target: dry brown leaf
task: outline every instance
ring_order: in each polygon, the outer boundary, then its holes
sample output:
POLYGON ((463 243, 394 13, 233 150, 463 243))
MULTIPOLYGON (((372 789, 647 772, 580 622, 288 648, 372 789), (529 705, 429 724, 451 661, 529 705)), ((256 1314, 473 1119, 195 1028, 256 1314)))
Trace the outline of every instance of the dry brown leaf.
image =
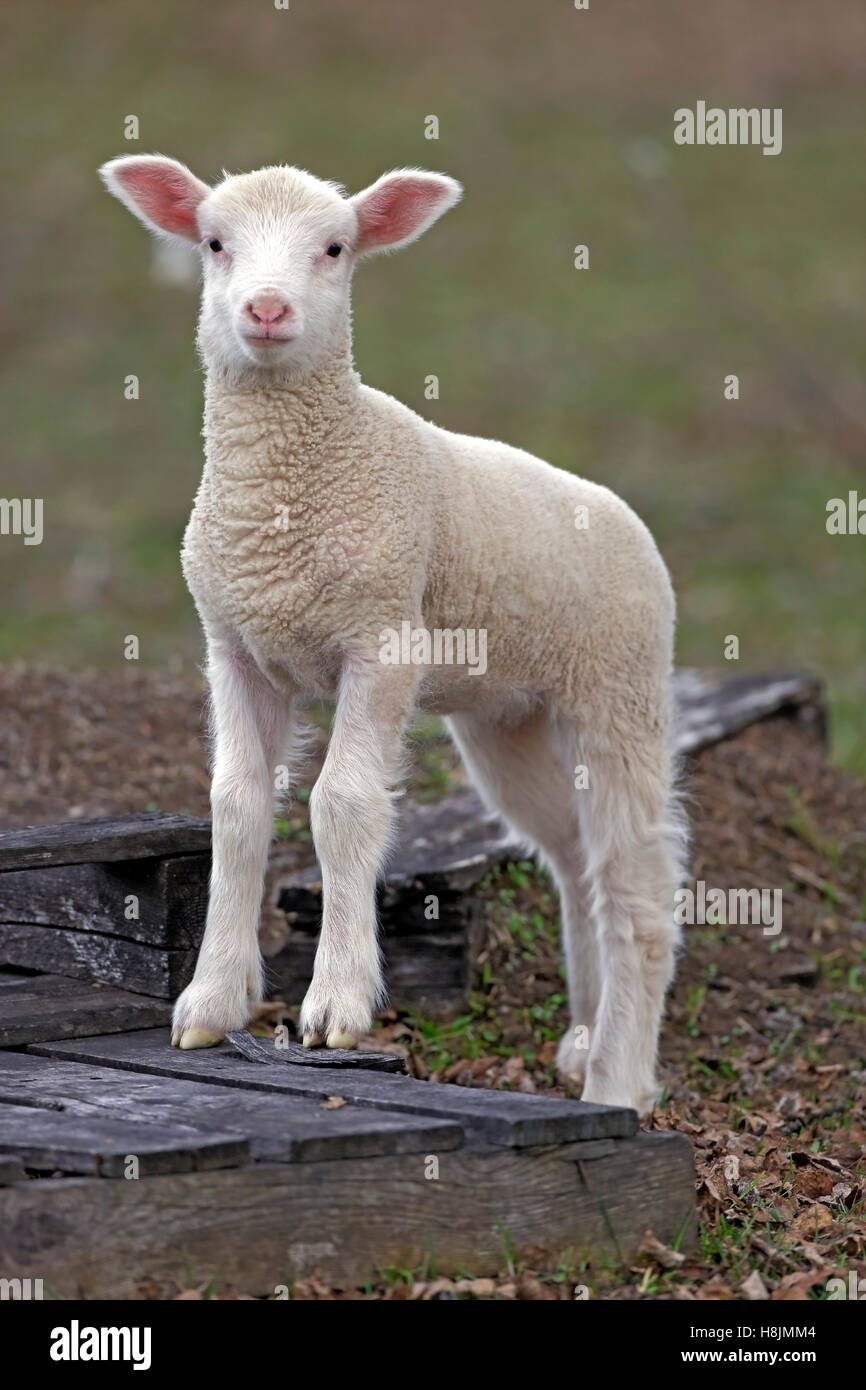
POLYGON ((549 1300, 555 1298, 554 1294, 537 1279, 531 1276, 523 1276, 519 1281, 517 1287, 517 1299, 522 1301, 537 1300, 549 1300))
POLYGON ((808 1300, 809 1292, 814 1285, 822 1282, 826 1277, 825 1273, 811 1272, 813 1273, 796 1273, 785 1276, 780 1282, 779 1286, 771 1295, 772 1301, 803 1301, 808 1300))
POLYGON ((478 1279, 464 1279, 457 1282, 454 1287, 456 1294, 464 1293, 476 1298, 489 1298, 494 1296, 497 1290, 495 1280, 488 1278, 480 1278, 478 1279))
POLYGON ((454 1282, 448 1278, 442 1277, 430 1282, 415 1282, 411 1294, 411 1300, 422 1299, 426 1301, 436 1297, 443 1293, 454 1293, 454 1282))
POLYGON ((805 1242, 812 1240, 816 1235, 825 1230, 833 1224, 833 1219, 827 1208, 814 1202, 796 1217, 791 1228, 792 1236, 797 1240, 805 1242))
POLYGON ((699 1287, 697 1291, 697 1298, 702 1301, 729 1301, 735 1298, 734 1292, 721 1278, 714 1278, 699 1287))
POLYGON ((638 1253, 646 1254, 664 1269, 672 1270, 681 1267, 685 1262, 685 1255, 669 1248, 656 1238, 652 1231, 648 1230, 645 1233, 638 1253))
POLYGON ((747 1298, 752 1301, 763 1301, 769 1299, 769 1293, 759 1270, 753 1270, 748 1277, 740 1286, 742 1292, 746 1294, 747 1298))
POLYGON ((833 1190, 833 1181, 828 1171, 809 1166, 798 1170, 794 1179, 794 1192, 799 1196, 813 1201, 820 1197, 829 1196, 833 1190))

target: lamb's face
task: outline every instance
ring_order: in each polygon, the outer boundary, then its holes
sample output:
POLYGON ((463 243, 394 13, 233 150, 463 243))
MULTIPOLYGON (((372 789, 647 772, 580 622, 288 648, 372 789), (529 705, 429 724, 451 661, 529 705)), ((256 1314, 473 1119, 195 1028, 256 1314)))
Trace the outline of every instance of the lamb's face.
POLYGON ((350 283, 355 260, 364 254, 398 247, 414 240, 461 197, 461 186, 447 176, 412 169, 387 174, 363 192, 347 199, 339 188, 298 169, 280 166, 230 178, 211 189, 176 161, 160 156, 135 156, 112 160, 100 170, 107 187, 151 230, 197 243, 204 266, 199 342, 206 365, 239 382, 249 376, 294 384, 303 380, 344 345, 348 336, 350 283))
POLYGON ((204 274, 199 340, 205 361, 239 375, 247 364, 303 375, 334 350, 348 322, 350 281, 359 221, 354 209, 336 188, 292 168, 274 168, 227 179, 201 202, 197 215, 204 274))

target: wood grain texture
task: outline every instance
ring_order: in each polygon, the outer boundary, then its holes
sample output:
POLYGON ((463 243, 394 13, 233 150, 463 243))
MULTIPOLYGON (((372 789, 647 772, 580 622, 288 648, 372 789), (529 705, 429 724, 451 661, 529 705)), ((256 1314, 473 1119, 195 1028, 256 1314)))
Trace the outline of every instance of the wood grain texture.
POLYGON ((32 924, 0 923, 0 964, 28 968, 73 978, 118 986, 159 999, 174 999, 191 979, 197 952, 190 950, 165 950, 107 935, 32 924))
POLYGON ((110 1183, 85 1178, 23 1183, 0 1189, 0 1267, 6 1277, 41 1276, 55 1297, 133 1298, 145 1288, 164 1296, 215 1277, 246 1293, 272 1295, 277 1286, 315 1272, 337 1286, 356 1286, 381 1267, 411 1268, 432 1257, 443 1275, 469 1268, 481 1275, 504 1269, 509 1248, 531 1248, 534 1259, 550 1267, 588 1254, 616 1261, 633 1260, 648 1225, 662 1242, 688 1250, 694 1242, 694 1163, 689 1139, 676 1133, 658 1133, 619 1141, 613 1154, 577 1163, 562 1161, 558 1147, 481 1152, 463 1148, 438 1155, 438 1179, 430 1179, 424 1154, 293 1165, 256 1164, 246 1169, 110 1183))
POLYGON ((7 1186, 17 1182, 22 1182, 25 1176, 23 1166, 19 1158, 9 1154, 0 1153, 0 1187, 7 1186))
POLYGON ((290 1064, 265 1066, 246 1061, 225 1044, 215 1048, 184 1052, 169 1047, 167 1030, 149 1030, 141 1033, 34 1045, 29 1050, 34 1054, 82 1061, 239 1088, 325 1098, 335 1090, 358 1105, 449 1120, 461 1124, 469 1140, 490 1145, 518 1147, 633 1136, 637 1129, 637 1118, 633 1110, 596 1106, 574 1101, 419 1081, 401 1076, 298 1066, 290 1064))
POLYGON ((675 743, 678 753, 691 754, 731 736, 752 724, 773 716, 791 718, 826 737, 826 715, 824 686, 817 678, 800 673, 723 678, 687 668, 674 675, 675 715, 675 743))
POLYGON ((172 1009, 168 1003, 113 988, 100 987, 58 976, 4 975, 0 972, 0 1048, 18 1047, 31 1042, 134 1030, 168 1024, 172 1009))
POLYGON ((211 849, 211 821, 167 812, 62 822, 0 833, 0 871, 92 862, 106 862, 191 853, 209 854, 211 849))
MULTIPOLYGON (((443 1152, 462 1145, 465 1136, 459 1123, 371 1110, 348 1103, 324 1110, 318 1098, 229 1091, 225 1087, 97 1067, 17 1053, 0 1054, 0 1112, 12 1104, 18 1105, 19 1143, 28 1144, 34 1132, 32 1112, 60 1108, 59 1113, 83 1135, 107 1122, 126 1144, 125 1153, 138 1153, 135 1143, 143 1138, 177 1138, 173 1151, 199 1138, 223 1134, 245 1142, 253 1160, 289 1163, 369 1157, 400 1153, 443 1152)), ((79 1167, 70 1168, 62 1150, 60 1130, 53 1165, 64 1171, 85 1171, 79 1167)), ((0 1123, 0 1148, 7 1136, 0 1123)))
POLYGON ((95 1114, 81 1116, 38 1104, 12 1104, 0 1102, 0 1149, 20 1160, 24 1167, 48 1172, 87 1173, 106 1178, 123 1178, 128 1157, 136 1156, 141 1177, 154 1174, 199 1171, 248 1163, 249 1143, 242 1135, 216 1132, 203 1133, 179 1122, 166 1126, 147 1124, 95 1114))
POLYGON ((200 854, 158 859, 143 859, 103 864, 89 863, 12 871, 0 874, 0 922, 49 926, 103 934, 154 946, 197 950, 203 933, 208 897, 210 855, 200 854))
POLYGON ((227 1043, 247 1060, 260 1065, 292 1065, 343 1070, 359 1070, 401 1074, 406 1074, 406 1065, 402 1058, 394 1055, 369 1051, 324 1048, 308 1049, 295 1042, 277 1046, 275 1040, 258 1038, 246 1030, 229 1032, 226 1036, 227 1043))

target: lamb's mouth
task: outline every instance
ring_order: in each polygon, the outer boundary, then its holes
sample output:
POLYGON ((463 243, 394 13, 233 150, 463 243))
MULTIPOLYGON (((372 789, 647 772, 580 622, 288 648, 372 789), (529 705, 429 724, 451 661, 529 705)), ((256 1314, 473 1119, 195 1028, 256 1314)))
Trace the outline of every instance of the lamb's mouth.
POLYGON ((269 348, 285 346, 294 342, 298 335, 282 337, 274 337, 250 334, 242 335, 244 342, 255 348, 269 348))

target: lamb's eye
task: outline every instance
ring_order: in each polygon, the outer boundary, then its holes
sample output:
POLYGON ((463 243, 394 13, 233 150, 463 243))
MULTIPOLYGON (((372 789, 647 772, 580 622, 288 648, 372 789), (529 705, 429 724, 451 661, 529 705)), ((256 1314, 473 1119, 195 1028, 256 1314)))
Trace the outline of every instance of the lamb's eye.
POLYGON ((340 254, 342 250, 342 245, 338 243, 332 243, 327 249, 327 255, 333 258, 337 258, 340 254))
POLYGON ((219 252, 223 249, 222 244, 218 239, 211 239, 208 244, 210 249, 215 253, 219 252))

